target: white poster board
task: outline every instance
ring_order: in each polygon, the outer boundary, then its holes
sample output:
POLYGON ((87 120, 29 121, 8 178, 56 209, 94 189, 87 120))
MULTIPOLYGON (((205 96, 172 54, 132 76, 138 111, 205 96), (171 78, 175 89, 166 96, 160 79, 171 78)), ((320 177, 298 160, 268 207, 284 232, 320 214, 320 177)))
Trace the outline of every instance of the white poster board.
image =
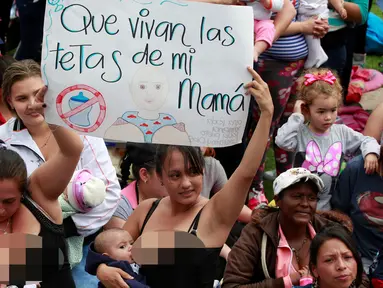
POLYGON ((72 128, 80 133, 94 135, 108 140, 219 147, 230 146, 241 142, 247 117, 250 97, 245 95, 243 85, 252 79, 245 67, 252 65, 253 45, 253 13, 250 7, 218 5, 186 1, 152 0, 127 1, 123 0, 48 0, 45 17, 42 62, 43 79, 48 86, 46 118, 48 122, 72 128))

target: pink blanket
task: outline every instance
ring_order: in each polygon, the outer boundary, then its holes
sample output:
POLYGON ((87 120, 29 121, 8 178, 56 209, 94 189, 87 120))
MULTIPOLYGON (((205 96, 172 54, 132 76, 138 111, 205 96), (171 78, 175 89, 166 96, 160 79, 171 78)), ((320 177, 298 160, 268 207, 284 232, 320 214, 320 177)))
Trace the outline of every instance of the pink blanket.
POLYGON ((346 125, 354 130, 362 133, 363 132, 369 116, 368 112, 367 112, 362 108, 358 106, 344 106, 339 109, 338 114, 339 117, 341 121, 338 120, 336 123, 341 123, 346 125))
POLYGON ((363 94, 364 93, 378 89, 383 86, 383 74, 377 70, 369 69, 365 69, 358 66, 353 66, 352 74, 351 75, 351 79, 346 100, 348 102, 359 102, 363 94))

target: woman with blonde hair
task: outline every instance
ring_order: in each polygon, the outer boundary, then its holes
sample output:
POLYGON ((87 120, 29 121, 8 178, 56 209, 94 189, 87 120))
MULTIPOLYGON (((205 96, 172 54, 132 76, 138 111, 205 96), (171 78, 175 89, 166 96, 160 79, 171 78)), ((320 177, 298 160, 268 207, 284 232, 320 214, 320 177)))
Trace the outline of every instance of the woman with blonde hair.
MULTIPOLYGON (((24 285, 29 281, 41 281, 41 287, 54 288, 54 287, 69 288, 76 287, 72 277, 66 247, 63 220, 58 198, 67 186, 78 163, 83 146, 82 142, 76 133, 55 125, 48 125, 50 130, 58 146, 56 152, 43 164, 28 175, 26 164, 18 153, 14 146, 1 142, 0 149, 0 234, 19 233, 37 235, 42 237, 42 262, 40 267, 35 267, 36 271, 42 270, 42 279, 32 279, 31 267, 25 267, 27 273, 23 275, 17 272, 16 277, 11 273, 8 285, 24 285)), ((36 117, 40 117, 43 113, 44 103, 44 95, 47 89, 44 85, 36 87, 34 99, 28 105, 28 111, 36 117)))
MULTIPOLYGON (((16 116, 0 127, 0 137, 18 153, 26 163, 28 176, 32 174, 36 169, 55 155, 59 148, 58 144, 48 124, 45 120, 44 114, 35 113, 30 107, 36 100, 37 91, 45 85, 42 79, 40 66, 32 60, 24 60, 16 62, 9 66, 3 76, 2 91, 2 99, 9 109, 16 116)), ((100 230, 103 225, 107 223, 113 214, 120 198, 120 188, 115 170, 112 164, 103 139, 89 136, 80 136, 84 148, 75 170, 88 169, 93 176, 102 180, 106 187, 106 193, 105 200, 98 206, 87 213, 76 213, 64 219, 65 232, 68 241, 74 236, 81 236, 82 241, 77 241, 75 246, 70 245, 69 253, 77 288, 85 287, 93 280, 96 285, 98 280, 85 273, 84 269, 86 256, 88 249, 85 237, 93 235, 100 230)), ((54 169, 60 170, 59 166, 54 169)))

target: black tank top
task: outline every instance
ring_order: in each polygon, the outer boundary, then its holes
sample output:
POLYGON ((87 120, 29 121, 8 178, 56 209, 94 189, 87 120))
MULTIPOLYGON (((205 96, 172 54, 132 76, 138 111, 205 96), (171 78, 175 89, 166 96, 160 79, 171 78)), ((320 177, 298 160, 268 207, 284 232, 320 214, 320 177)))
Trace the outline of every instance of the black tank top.
POLYGON ((22 201, 22 202, 38 221, 40 223, 41 229, 39 234, 42 238, 42 243, 43 247, 42 252, 42 277, 41 288, 74 288, 76 287, 72 276, 68 256, 66 243, 64 235, 64 226, 53 223, 38 207, 26 194, 22 201))
MULTIPOLYGON (((218 264, 219 256, 222 247, 217 248, 209 248, 199 249, 188 248, 186 255, 188 261, 183 260, 181 263, 177 263, 177 259, 175 265, 143 265, 139 271, 146 277, 147 285, 153 288, 167 287, 188 288, 213 288, 214 279, 216 268, 218 264)), ((160 198, 154 202, 145 219, 140 232, 141 235, 148 221, 157 207, 161 200, 160 198)), ((203 207, 195 217, 188 231, 190 233, 196 236, 200 215, 203 209, 203 207)))

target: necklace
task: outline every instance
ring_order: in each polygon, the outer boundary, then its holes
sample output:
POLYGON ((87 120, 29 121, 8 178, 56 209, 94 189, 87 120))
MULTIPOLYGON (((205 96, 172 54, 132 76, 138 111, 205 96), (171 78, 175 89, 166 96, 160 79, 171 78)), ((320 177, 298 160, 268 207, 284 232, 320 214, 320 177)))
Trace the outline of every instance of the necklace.
POLYGON ((3 235, 7 234, 7 230, 9 225, 11 221, 11 218, 9 218, 6 226, 5 229, 0 228, 0 231, 4 232, 3 233, 3 235))
POLYGON ((300 252, 304 246, 307 242, 307 238, 304 238, 302 242, 301 247, 298 249, 294 249, 296 248, 291 247, 292 251, 295 255, 297 262, 298 266, 300 266, 300 261, 299 257, 300 252))
POLYGON ((48 135, 47 139, 43 145, 39 147, 41 149, 45 147, 47 145, 50 138, 52 134, 52 132, 50 132, 49 137, 48 135))

